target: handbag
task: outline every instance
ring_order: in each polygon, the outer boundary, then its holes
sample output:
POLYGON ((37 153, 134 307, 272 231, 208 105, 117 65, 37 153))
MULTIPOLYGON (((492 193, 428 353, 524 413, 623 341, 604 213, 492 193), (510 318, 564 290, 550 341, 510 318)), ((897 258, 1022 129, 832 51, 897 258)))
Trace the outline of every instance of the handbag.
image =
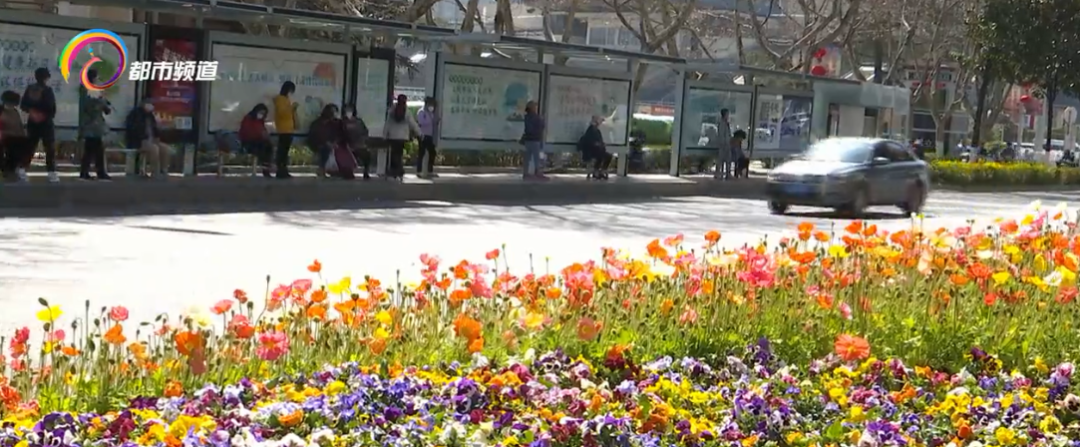
POLYGON ((333 149, 323 169, 327 172, 338 172, 338 166, 337 159, 334 153, 333 149))

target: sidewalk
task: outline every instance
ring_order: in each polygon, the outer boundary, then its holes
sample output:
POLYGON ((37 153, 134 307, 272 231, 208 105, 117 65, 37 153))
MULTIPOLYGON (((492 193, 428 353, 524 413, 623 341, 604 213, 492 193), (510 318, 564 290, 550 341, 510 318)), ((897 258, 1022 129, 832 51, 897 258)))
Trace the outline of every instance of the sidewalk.
POLYGON ((511 202, 520 203, 583 203, 651 200, 656 198, 697 196, 758 197, 764 192, 764 179, 759 177, 732 181, 718 181, 704 177, 675 178, 665 175, 637 175, 605 181, 589 181, 582 174, 551 175, 547 181, 523 181, 518 174, 465 174, 442 172, 440 178, 428 181, 408 175, 403 183, 379 179, 347 181, 336 179, 317 179, 313 176, 300 174, 290 180, 267 179, 248 175, 230 175, 219 177, 214 174, 191 177, 174 176, 166 180, 137 179, 116 175, 111 182, 79 181, 73 173, 64 173, 60 183, 49 184, 43 174, 33 173, 28 184, 8 183, 0 184, 0 213, 6 216, 25 215, 147 214, 180 212, 201 213, 299 209, 324 209, 354 207, 366 202, 433 201, 487 203, 511 202))

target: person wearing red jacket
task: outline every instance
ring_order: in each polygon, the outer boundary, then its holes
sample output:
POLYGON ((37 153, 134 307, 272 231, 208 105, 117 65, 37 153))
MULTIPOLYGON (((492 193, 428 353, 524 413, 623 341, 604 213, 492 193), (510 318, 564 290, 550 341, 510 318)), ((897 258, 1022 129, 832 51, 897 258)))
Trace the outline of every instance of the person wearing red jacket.
POLYGON ((239 132, 239 137, 242 147, 247 153, 254 154, 262 168, 263 177, 271 177, 270 171, 272 151, 272 145, 265 121, 269 108, 263 104, 258 104, 243 118, 239 132))

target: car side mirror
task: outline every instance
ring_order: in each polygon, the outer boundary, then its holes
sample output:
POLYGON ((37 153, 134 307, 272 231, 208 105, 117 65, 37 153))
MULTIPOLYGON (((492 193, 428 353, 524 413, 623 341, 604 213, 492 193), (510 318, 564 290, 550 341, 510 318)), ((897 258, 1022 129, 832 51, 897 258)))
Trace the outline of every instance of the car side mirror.
POLYGON ((885 157, 874 157, 871 162, 872 167, 873 166, 877 166, 886 165, 890 163, 889 159, 885 157))

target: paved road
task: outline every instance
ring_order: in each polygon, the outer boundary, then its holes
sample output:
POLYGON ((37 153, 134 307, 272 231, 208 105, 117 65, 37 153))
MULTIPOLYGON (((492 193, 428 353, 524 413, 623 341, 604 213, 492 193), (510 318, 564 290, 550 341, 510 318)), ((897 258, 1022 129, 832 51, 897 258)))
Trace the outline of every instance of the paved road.
MULTIPOLYGON (((6 334, 19 324, 33 322, 37 297, 46 297, 69 312, 80 311, 86 298, 96 306, 122 304, 129 307, 136 321, 147 319, 160 312, 177 312, 193 305, 208 306, 240 287, 260 296, 268 273, 275 285, 308 275, 305 268, 312 259, 321 259, 331 280, 350 273, 355 279, 369 273, 391 284, 399 267, 404 280, 416 279, 419 253, 434 253, 451 263, 467 257, 479 261, 487 250, 506 244, 511 268, 520 271, 529 268, 530 253, 533 267, 543 272, 549 260, 553 271, 572 261, 595 258, 602 246, 626 248, 641 252, 650 239, 683 232, 691 241, 713 228, 722 231, 724 243, 739 245, 791 230, 801 221, 842 225, 847 222, 810 209, 795 209, 793 216, 769 216, 763 202, 752 200, 692 198, 628 204, 554 205, 456 205, 445 203, 402 203, 392 206, 380 204, 352 210, 68 219, 0 219, 0 316, 0 333, 6 334)), ((959 225, 967 219, 1022 215, 1024 207, 1038 198, 1051 207, 1061 200, 1080 205, 1080 193, 961 194, 944 192, 933 194, 927 206, 928 225, 959 225)), ((879 224, 893 229, 909 226, 910 222, 895 209, 881 208, 875 217, 879 224)))

